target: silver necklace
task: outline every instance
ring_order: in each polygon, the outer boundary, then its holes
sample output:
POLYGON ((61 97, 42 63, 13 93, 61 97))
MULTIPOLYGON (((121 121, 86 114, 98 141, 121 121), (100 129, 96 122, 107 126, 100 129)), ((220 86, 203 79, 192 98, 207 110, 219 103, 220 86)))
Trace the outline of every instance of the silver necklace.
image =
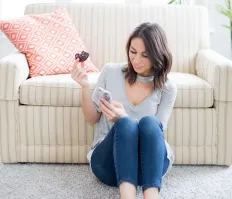
POLYGON ((154 78, 154 76, 144 77, 137 74, 137 79, 135 80, 141 82, 146 83, 153 82, 154 78))

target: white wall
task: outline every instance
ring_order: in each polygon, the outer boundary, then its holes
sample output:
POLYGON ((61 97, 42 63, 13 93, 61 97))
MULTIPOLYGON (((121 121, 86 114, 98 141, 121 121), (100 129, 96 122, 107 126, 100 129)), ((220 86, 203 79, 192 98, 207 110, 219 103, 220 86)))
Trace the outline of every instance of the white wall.
POLYGON ((7 38, 5 38, 0 32, 0 58, 7 55, 16 50, 16 49, 11 42, 9 42, 7 38))
MULTIPOLYGON (((14 47, 5 37, 1 31, 0 29, 0 58, 4 56, 9 54, 10 53, 15 49, 14 47)), ((3 9, 1 0, 0 1, 0 20, 3 14, 3 9)))
POLYGON ((211 30, 212 31, 210 40, 211 42, 211 48, 217 52, 228 58, 232 60, 231 46, 230 31, 230 30, 222 26, 225 25, 229 25, 229 19, 221 14, 216 10, 216 5, 219 4, 225 6, 225 1, 219 0, 196 0, 196 4, 201 5, 207 6, 209 10, 209 22, 211 30))
POLYGON ((221 14, 216 10, 215 5, 218 4, 225 5, 223 0, 209 0, 209 10, 210 26, 212 27, 214 31, 212 35, 211 36, 211 48, 215 50, 217 52, 232 60, 231 46, 230 35, 230 30, 227 28, 223 27, 223 25, 229 25, 229 19, 221 14))
MULTIPOLYGON (((222 25, 226 24, 227 26, 229 24, 229 20, 225 17, 223 15, 219 14, 215 8, 216 3, 217 4, 224 4, 224 1, 220 0, 196 0, 196 3, 199 4, 205 5, 209 7, 209 16, 210 26, 213 32, 211 34, 211 48, 217 52, 230 59, 232 59, 231 47, 230 36, 230 30, 222 26, 222 25)), ((15 49, 11 43, 0 34, 0 57, 2 57, 10 53, 15 49)), ((130 0, 131 2, 136 0, 130 0)))

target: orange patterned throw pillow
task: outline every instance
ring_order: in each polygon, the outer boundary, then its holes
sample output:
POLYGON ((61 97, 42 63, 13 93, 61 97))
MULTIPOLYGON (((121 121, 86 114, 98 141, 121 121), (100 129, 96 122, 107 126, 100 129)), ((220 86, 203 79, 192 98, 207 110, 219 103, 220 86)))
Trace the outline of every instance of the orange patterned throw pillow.
MULTIPOLYGON (((65 8, 59 8, 53 12, 44 14, 36 15, 27 15, 15 20, 0 21, 0 28, 14 45, 18 50, 26 55, 30 70, 30 77, 40 76, 47 75, 64 74, 71 73, 72 67, 75 61, 75 54, 82 51, 88 51, 74 26, 70 17, 68 13, 65 8)), ((89 57, 85 62, 84 66, 87 72, 98 72, 99 70, 93 64, 89 57)))

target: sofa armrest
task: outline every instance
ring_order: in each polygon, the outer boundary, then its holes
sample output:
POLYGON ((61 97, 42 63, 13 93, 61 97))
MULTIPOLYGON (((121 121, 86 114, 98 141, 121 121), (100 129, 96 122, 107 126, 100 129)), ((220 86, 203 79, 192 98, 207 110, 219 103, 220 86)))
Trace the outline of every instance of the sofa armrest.
POLYGON ((208 49, 209 50, 202 50, 198 53, 196 61, 196 70, 197 76, 198 76, 206 81, 211 84, 214 89, 214 99, 220 101, 224 101, 231 102, 232 100, 232 61, 231 61, 217 53, 212 50, 208 49))
POLYGON ((19 52, 15 52, 13 53, 0 59, 0 100, 18 100, 19 98, 19 88, 22 82, 28 78, 29 74, 29 68, 26 57, 25 55, 19 52))

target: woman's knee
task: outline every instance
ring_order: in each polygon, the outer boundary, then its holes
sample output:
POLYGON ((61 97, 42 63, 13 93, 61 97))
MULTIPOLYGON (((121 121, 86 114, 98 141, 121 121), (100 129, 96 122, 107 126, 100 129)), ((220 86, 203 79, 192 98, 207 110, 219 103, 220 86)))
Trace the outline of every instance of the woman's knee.
POLYGON ((137 134, 137 137, 139 132, 138 128, 138 124, 137 121, 130 117, 124 117, 120 118, 115 124, 115 127, 117 135, 119 135, 119 134, 123 136, 129 137, 132 136, 136 136, 137 134))
POLYGON ((163 131, 162 124, 156 116, 146 116, 142 118, 141 119, 139 122, 139 129, 142 134, 140 135, 145 135, 143 134, 150 135, 148 134, 155 135, 163 135, 163 131))

